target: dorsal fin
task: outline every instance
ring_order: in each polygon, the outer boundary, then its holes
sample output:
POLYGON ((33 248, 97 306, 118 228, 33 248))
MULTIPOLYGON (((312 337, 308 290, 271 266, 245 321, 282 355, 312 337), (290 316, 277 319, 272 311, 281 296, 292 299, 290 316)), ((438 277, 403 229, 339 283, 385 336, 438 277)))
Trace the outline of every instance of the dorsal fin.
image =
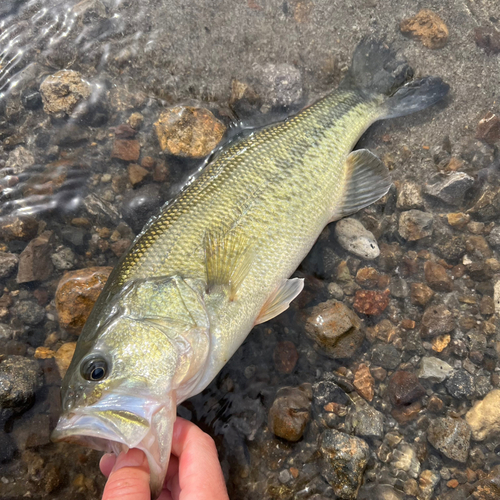
POLYGON ((331 219, 333 221, 352 214, 373 203, 379 199, 387 193, 391 185, 391 178, 388 170, 381 160, 377 156, 365 149, 361 149, 351 152, 348 156, 346 162, 346 178, 343 198, 340 204, 336 209, 331 219))
POLYGON ((278 286, 272 295, 268 298, 255 322, 255 325, 265 322, 275 317, 286 310, 289 306, 292 300, 296 298, 302 290, 304 286, 304 279, 300 278, 286 279, 278 286))

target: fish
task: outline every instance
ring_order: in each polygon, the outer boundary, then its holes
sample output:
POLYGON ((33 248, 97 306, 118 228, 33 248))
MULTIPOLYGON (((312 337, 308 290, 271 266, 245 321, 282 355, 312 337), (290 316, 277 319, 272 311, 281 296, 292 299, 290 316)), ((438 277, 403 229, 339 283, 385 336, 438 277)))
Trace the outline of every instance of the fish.
POLYGON ((79 337, 73 358, 62 384, 62 413, 51 439, 70 442, 117 454, 134 447, 143 450, 149 462, 152 499, 159 497, 169 461, 177 405, 205 389, 240 346, 254 326, 278 316, 302 290, 305 282, 300 278, 290 278, 328 223, 352 214, 382 198, 391 187, 391 176, 381 160, 367 149, 352 150, 365 130, 378 120, 403 116, 431 107, 448 93, 449 86, 438 77, 413 78, 410 66, 383 42, 365 37, 354 51, 351 67, 337 89, 291 117, 241 136, 215 152, 197 179, 149 221, 112 272, 79 337))

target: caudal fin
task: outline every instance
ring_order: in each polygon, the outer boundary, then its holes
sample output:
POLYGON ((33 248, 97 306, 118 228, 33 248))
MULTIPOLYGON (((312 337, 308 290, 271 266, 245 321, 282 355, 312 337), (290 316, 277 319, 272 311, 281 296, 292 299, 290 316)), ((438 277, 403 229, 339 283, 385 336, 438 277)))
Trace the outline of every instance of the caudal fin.
POLYGON ((400 56, 386 44, 382 41, 371 38, 365 38, 359 43, 354 52, 351 65, 341 85, 342 88, 354 88, 367 96, 385 95, 389 98, 385 101, 386 113, 384 117, 395 117, 407 115, 424 109, 434 104, 444 97, 449 91, 449 86, 437 77, 427 77, 411 81, 413 71, 404 58, 400 56))

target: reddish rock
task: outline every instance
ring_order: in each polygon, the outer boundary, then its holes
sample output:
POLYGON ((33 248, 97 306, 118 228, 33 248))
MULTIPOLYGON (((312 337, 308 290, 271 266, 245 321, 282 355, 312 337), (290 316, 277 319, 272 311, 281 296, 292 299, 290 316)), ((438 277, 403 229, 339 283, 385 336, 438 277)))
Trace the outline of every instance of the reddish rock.
POLYGON ((371 267, 368 267, 359 269, 356 275, 356 281, 360 286, 368 288, 375 288, 378 286, 380 275, 377 270, 371 267))
POLYGON ((17 283, 23 283, 40 280, 41 281, 48 279, 53 271, 53 264, 51 258, 53 235, 52 231, 46 231, 38 237, 32 240, 26 247, 20 255, 18 268, 17 283))
POLYGON ((500 140, 500 118, 495 114, 489 111, 479 122, 476 131, 476 138, 484 141, 492 145, 500 140))
POLYGON ((355 295, 354 308, 357 312, 367 315, 379 315, 386 309, 389 303, 389 289, 382 292, 367 290, 358 290, 355 295))
POLYGON ((64 274, 60 281, 56 291, 55 301, 61 327, 74 334, 80 334, 83 327, 90 313, 112 270, 112 267, 92 267, 69 272, 64 274))
POLYGON ((115 137, 119 138, 120 139, 127 139, 131 138, 135 136, 137 132, 134 128, 127 124, 121 124, 115 128, 115 137))
POLYGON ((388 386, 387 390, 392 403, 395 406, 407 406, 421 399, 425 394, 425 390, 421 384, 420 384, 416 375, 410 372, 400 370, 394 373, 389 380, 388 386))
POLYGON ((126 161, 138 161, 140 154, 140 145, 137 140, 129 139, 115 139, 112 152, 110 157, 120 159, 126 161))
POLYGON ((359 366, 355 373, 354 377, 353 384, 357 391, 362 397, 368 401, 372 401, 374 394, 374 379, 371 374, 368 366, 364 363, 359 365, 359 366))
POLYGON ((142 159, 141 164, 142 167, 148 169, 148 170, 152 170, 156 165, 156 160, 153 158, 149 156, 147 156, 142 159))
POLYGON ((416 402, 408 406, 397 407, 392 410, 391 414, 400 425, 405 425, 416 418, 419 414, 422 408, 421 402, 416 402))
POLYGON ((434 12, 428 9, 423 9, 414 16, 408 19, 401 21, 400 25, 400 29, 403 34, 417 39, 421 41, 423 45, 431 49, 438 49, 444 47, 447 42, 449 33, 446 25, 442 19, 434 12))
POLYGON ((281 373, 288 374, 292 372, 298 360, 299 356, 296 348, 293 342, 289 341, 281 341, 283 342, 278 342, 274 350, 273 356, 275 365, 277 370, 281 373))
POLYGON ((445 292, 451 292, 453 289, 453 282, 451 278, 447 273, 445 269, 442 265, 429 261, 427 261, 424 266, 425 278, 427 283, 433 290, 445 292))
POLYGON ((110 245, 110 247, 113 252, 117 257, 121 257, 127 250, 130 246, 132 242, 130 239, 126 238, 122 238, 115 242, 110 245))

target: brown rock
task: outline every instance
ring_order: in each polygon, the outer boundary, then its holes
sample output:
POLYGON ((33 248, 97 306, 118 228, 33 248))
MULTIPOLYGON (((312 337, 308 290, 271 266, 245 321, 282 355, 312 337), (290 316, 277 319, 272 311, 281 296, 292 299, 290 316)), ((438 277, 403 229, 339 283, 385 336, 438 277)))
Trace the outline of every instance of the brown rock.
POLYGON ((306 333, 315 343, 315 347, 321 352, 333 358, 347 358, 351 357, 362 343, 364 338, 364 333, 360 330, 361 322, 355 313, 342 303, 335 300, 329 300, 329 301, 321 303, 314 307, 306 321, 306 333))
POLYGON ((424 264, 425 279, 431 288, 437 291, 450 292, 453 290, 453 281, 448 275, 445 269, 442 265, 429 261, 424 264))
POLYGON ((18 268, 17 283, 23 283, 40 280, 41 281, 48 279, 53 271, 53 266, 51 258, 53 235, 52 231, 46 231, 38 237, 32 240, 26 247, 20 255, 18 268))
POLYGON ((275 348, 273 357, 276 368, 280 373, 288 374, 292 372, 298 360, 299 355, 295 346, 293 342, 289 341, 281 341, 283 342, 278 342, 275 348))
POLYGON ((373 327, 367 328, 367 336, 370 341, 375 341, 375 339, 379 339, 386 343, 391 343, 395 339, 397 331, 394 325, 388 319, 384 319, 373 327))
POLYGON ((434 294, 433 290, 426 285, 422 283, 411 283, 411 302, 416 305, 425 306, 433 296, 434 294))
POLYGON ((421 399, 425 394, 425 390, 421 384, 420 384, 416 375, 410 372, 400 370, 394 373, 389 380, 388 386, 387 390, 392 403, 395 406, 407 406, 421 399))
POLYGON ((146 169, 151 170, 156 166, 156 160, 153 158, 149 156, 145 156, 142 160, 141 162, 141 166, 146 169))
POLYGON ((110 247, 113 252, 117 257, 121 257, 127 250, 130 246, 132 242, 133 241, 127 238, 122 238, 117 241, 111 244, 110 247))
POLYGON ((56 362, 61 378, 64 378, 73 356, 76 348, 76 342, 66 342, 56 351, 55 356, 56 362))
POLYGON ((130 183, 134 186, 142 182, 149 173, 146 169, 137 164, 133 163, 128 166, 128 174, 130 183))
POLYGON ((358 290, 355 295, 354 308, 357 312, 367 315, 379 315, 386 309, 389 303, 389 290, 382 292, 367 290, 358 290))
POLYGON ((122 124, 115 127, 115 137, 121 139, 127 139, 132 138, 136 135, 137 131, 129 125, 127 124, 122 124))
POLYGON ((408 211, 402 212, 399 218, 399 222, 398 231, 403 238, 409 241, 415 241, 432 235, 433 231, 433 216, 429 213, 418 210, 410 210, 408 211))
POLYGON ((92 267, 69 272, 64 274, 60 281, 56 291, 55 301, 61 327, 76 335, 80 333, 94 305, 112 270, 112 267, 92 267))
POLYGON ((28 241, 32 240, 36 235, 38 230, 38 223, 35 218, 28 216, 22 216, 20 217, 4 217, 0 218, 0 233, 4 241, 17 240, 28 241))
POLYGON ((165 182, 168 178, 169 171, 168 168, 164 162, 159 162, 154 168, 153 176, 153 180, 156 182, 165 182))
POLYGON ((397 407, 392 410, 391 414, 396 420, 400 425, 405 425, 416 418, 420 412, 422 408, 422 404, 418 401, 408 406, 397 407))
POLYGON ((367 267, 359 269, 356 275, 356 280, 359 285, 363 287, 370 288, 375 288, 378 286, 380 275, 377 270, 371 267, 367 267))
POLYGON ((426 309, 422 317, 422 325, 421 332, 423 337, 433 337, 453 331, 456 326, 456 324, 452 314, 443 304, 435 306, 431 306, 426 309))
POLYGON ((178 106, 163 111, 155 125, 157 135, 162 150, 174 155, 197 158, 208 155, 220 141, 225 132, 225 126, 218 120, 214 116, 209 110, 202 108, 178 106))
POLYGON ((442 400, 436 395, 432 395, 429 399, 427 405, 427 409, 432 412, 434 413, 438 413, 442 411, 444 407, 444 404, 442 400))
POLYGON ((500 53, 500 32, 491 26, 483 26, 475 29, 475 41, 477 45, 483 49, 489 55, 496 54, 500 53))
POLYGON ((416 324, 416 322, 415 321, 408 318, 406 318, 401 321, 401 327, 406 330, 411 330, 415 328, 416 324))
POLYGON ((353 384, 359 394, 365 399, 370 402, 374 396, 374 379, 371 374, 370 370, 366 364, 361 363, 355 373, 354 377, 353 384))
POLYGON ((137 112, 133 112, 135 113, 132 113, 127 121, 127 122, 133 129, 138 130, 142 124, 144 117, 141 113, 137 112))
POLYGON ((381 367, 371 367, 370 371, 374 378, 375 379, 379 381, 383 381, 386 379, 387 375, 387 370, 381 367))
POLYGON ((460 213, 451 213, 447 214, 447 220, 449 225, 456 228, 461 229, 467 225, 469 223, 470 219, 470 215, 459 212, 460 213))
POLYGON ((130 161, 134 162, 138 160, 140 155, 140 145, 138 141, 134 139, 120 139, 116 138, 114 142, 111 157, 119 159, 126 161, 130 161))
POLYGON ((441 352, 449 345, 451 340, 451 336, 448 334, 444 334, 446 335, 440 335, 432 339, 431 344, 432 342, 432 350, 436 352, 441 352))
POLYGON ((488 296, 483 296, 480 303, 480 310, 481 314, 486 315, 491 315, 495 313, 495 304, 493 298, 488 296))
POLYGON ((448 39, 448 28, 442 19, 434 12, 427 9, 423 9, 418 14, 411 18, 403 20, 400 24, 400 29, 403 34, 420 40, 423 45, 431 49, 438 49, 444 47, 448 39))

